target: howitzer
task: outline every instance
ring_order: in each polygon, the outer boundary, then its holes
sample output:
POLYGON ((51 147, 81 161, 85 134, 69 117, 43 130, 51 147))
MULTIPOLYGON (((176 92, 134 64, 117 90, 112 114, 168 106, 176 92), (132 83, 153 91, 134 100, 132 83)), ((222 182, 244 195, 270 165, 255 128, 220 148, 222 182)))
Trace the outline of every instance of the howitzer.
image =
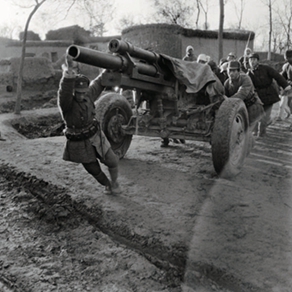
POLYGON ((242 100, 231 98, 227 100, 223 99, 224 88, 220 82, 215 76, 208 65, 185 61, 137 47, 125 41, 115 39, 110 41, 109 46, 110 54, 74 45, 69 47, 66 52, 76 61, 106 69, 100 76, 101 84, 106 88, 119 88, 125 92, 135 93, 130 97, 135 99, 135 110, 132 109, 126 98, 122 95, 112 91, 99 97, 96 103, 96 115, 104 132, 116 154, 121 158, 125 155, 130 145, 133 135, 201 141, 211 142, 213 163, 215 170, 226 177, 236 175, 242 168, 249 144, 248 127, 248 115, 245 105, 242 100))
POLYGON ((114 39, 109 42, 108 48, 109 47, 110 52, 115 53, 124 54, 128 53, 133 57, 144 60, 151 63, 155 63, 159 61, 160 59, 160 55, 154 52, 153 52, 139 48, 127 42, 116 39, 114 39))
POLYGON ((113 87, 117 86, 125 89, 132 88, 148 90, 160 92, 167 90, 165 87, 173 88, 175 83, 169 81, 170 72, 165 66, 164 70, 159 63, 160 59, 159 55, 155 53, 135 47, 128 43, 115 39, 109 42, 109 48, 112 54, 107 53, 75 45, 71 45, 67 50, 67 52, 75 61, 102 68, 107 69, 106 74, 109 76, 103 78, 103 85, 107 87, 113 87))

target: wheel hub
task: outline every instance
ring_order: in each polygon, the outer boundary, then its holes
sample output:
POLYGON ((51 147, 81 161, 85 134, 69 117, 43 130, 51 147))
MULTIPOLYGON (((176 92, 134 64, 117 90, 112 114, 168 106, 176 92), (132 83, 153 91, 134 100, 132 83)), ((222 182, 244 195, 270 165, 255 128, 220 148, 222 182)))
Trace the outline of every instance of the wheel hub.
POLYGON ((238 115, 234 121, 232 129, 232 135, 230 147, 231 155, 231 161, 236 161, 241 158, 242 154, 242 152, 244 149, 245 134, 244 129, 244 123, 240 117, 238 115))
POLYGON ((122 125, 125 124, 125 120, 123 116, 123 115, 119 114, 112 116, 108 124, 107 129, 108 135, 111 140, 115 143, 117 144, 122 142, 123 140, 124 135, 122 129, 122 125))

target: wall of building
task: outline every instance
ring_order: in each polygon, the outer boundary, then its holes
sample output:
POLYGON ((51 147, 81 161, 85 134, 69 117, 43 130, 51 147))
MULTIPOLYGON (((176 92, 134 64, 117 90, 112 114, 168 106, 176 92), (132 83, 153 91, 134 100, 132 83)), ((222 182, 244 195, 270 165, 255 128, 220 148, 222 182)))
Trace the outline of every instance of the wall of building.
MULTIPOLYGON (((185 29, 177 25, 161 24, 149 24, 145 25, 140 25, 131 27, 122 31, 122 39, 142 48, 156 51, 158 53, 163 53, 176 58, 182 58, 185 54, 187 45, 192 45, 194 48, 196 57, 197 56, 202 53, 209 55, 214 61, 218 62, 218 31, 209 31, 185 29)), ((243 32, 241 31, 226 31, 223 35, 223 56, 226 57, 231 52, 235 53, 238 58, 242 56, 247 43, 248 42, 250 48, 253 49, 254 33, 250 31, 243 32)))
MULTIPOLYGON (((218 31, 210 31, 186 29, 178 25, 160 24, 148 24, 129 27, 123 31, 121 36, 103 37, 92 37, 74 34, 75 39, 81 39, 86 42, 81 45, 101 51, 108 52, 108 44, 111 39, 116 38, 127 41, 136 46, 159 53, 168 55, 175 58, 183 58, 187 46, 191 44, 194 48, 196 57, 202 53, 209 55, 214 61, 219 62, 218 55, 218 31)), ((61 66, 64 62, 65 53, 68 47, 73 44, 74 40, 62 40, 55 39, 47 41, 27 41, 26 46, 26 56, 31 57, 45 57, 52 62, 55 70, 61 70, 61 66)), ((243 53, 247 43, 252 50, 255 34, 250 31, 224 31, 223 38, 223 57, 227 56, 229 52, 234 52, 239 58, 243 53)), ((22 47, 22 42, 5 39, 0 39, 0 60, 8 58, 20 58, 22 47)), ((88 65, 80 64, 81 73, 88 75, 91 79, 98 75, 100 69, 88 65)), ((68 28, 72 30, 72 26, 68 28)), ((59 36, 58 32, 55 36, 59 36)))
MULTIPOLYGON (((219 63, 218 52, 218 40, 213 38, 194 37, 190 37, 182 36, 182 56, 186 55, 185 54, 186 48, 188 45, 192 45, 194 49, 196 56, 203 53, 209 56, 213 60, 217 63, 219 63)), ((229 53, 232 52, 239 58, 243 55, 245 49, 246 43, 245 41, 230 39, 224 39, 223 56, 225 59, 229 53)), ((253 49, 253 39, 249 44, 249 48, 253 49)))
MULTIPOLYGON (((67 47, 73 43, 70 41, 27 41, 26 46, 26 57, 45 57, 54 62, 55 62, 65 54, 67 47)), ((16 58, 21 56, 22 46, 22 42, 18 41, 11 41, 5 43, 0 46, 0 60, 3 59, 12 58, 16 57, 16 58)))
MULTIPOLYGON (((39 57, 27 57, 25 59, 23 71, 23 88, 27 88, 31 86, 41 89, 51 89, 55 82, 56 73, 53 67, 51 62, 47 58, 39 57)), ((20 63, 20 58, 11 58, 7 59, 0 60, 0 85, 10 86, 14 89, 16 89, 18 75, 20 63)))
MULTIPOLYGON (((65 55, 67 48, 74 42, 71 40, 66 41, 62 40, 30 41, 28 40, 26 43, 26 57, 44 57, 51 61, 55 70, 61 70, 61 66, 65 60, 65 55)), ((0 38, 0 61, 2 60, 14 58, 20 58, 22 49, 22 42, 4 38, 0 38)), ((91 37, 86 39, 87 42, 81 45, 89 48, 105 52, 108 52, 108 44, 111 39, 116 38, 120 39, 120 36, 109 36, 107 37, 91 37)), ((84 64, 79 64, 80 73, 87 75, 91 79, 95 78, 100 72, 99 68, 84 64)), ((0 72, 2 75, 0 83, 3 83, 4 74, 3 70, 5 70, 4 66, 2 63, 0 66, 0 72)), ((9 79, 12 74, 9 73, 9 79)))
POLYGON ((179 34, 177 30, 177 26, 173 26, 164 24, 151 24, 149 25, 142 25, 131 27, 127 29, 122 32, 122 40, 129 42, 135 46, 136 46, 159 53, 161 53, 177 58, 181 58, 182 45, 181 40, 181 34, 179 34))

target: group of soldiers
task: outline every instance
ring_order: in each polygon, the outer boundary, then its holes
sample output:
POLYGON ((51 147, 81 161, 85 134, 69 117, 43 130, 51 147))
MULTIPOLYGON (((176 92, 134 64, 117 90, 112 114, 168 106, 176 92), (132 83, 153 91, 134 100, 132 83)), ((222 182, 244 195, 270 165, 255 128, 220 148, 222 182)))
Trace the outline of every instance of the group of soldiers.
MULTIPOLYGON (((272 67, 264 64, 260 64, 260 58, 258 53, 253 52, 250 48, 246 48, 242 57, 237 60, 236 55, 232 52, 228 54, 227 58, 222 58, 218 65, 205 54, 201 54, 196 58, 194 54, 194 49, 189 45, 186 50, 186 56, 183 60, 195 61, 199 63, 206 63, 209 65, 216 76, 221 82, 224 87, 224 93, 226 97, 237 97, 243 100, 247 107, 250 117, 250 126, 253 127, 253 134, 258 137, 263 137, 267 135, 266 129, 273 121, 271 117, 273 105, 280 101, 280 94, 282 98, 281 103, 281 111, 286 110, 287 116, 289 116, 292 108, 291 86, 292 84, 292 50, 288 49, 284 54, 285 62, 280 73, 272 67)), ((283 118, 283 114, 280 114, 281 118, 283 118)))

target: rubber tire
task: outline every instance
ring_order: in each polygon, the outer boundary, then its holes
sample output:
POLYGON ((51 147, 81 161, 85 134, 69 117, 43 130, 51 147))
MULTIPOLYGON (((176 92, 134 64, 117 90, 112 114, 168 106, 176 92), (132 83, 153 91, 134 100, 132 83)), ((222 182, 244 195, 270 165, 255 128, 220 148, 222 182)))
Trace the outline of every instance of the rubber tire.
POLYGON ((96 119, 100 122, 101 128, 109 141, 113 150, 118 157, 122 159, 128 150, 130 146, 132 139, 132 135, 123 135, 120 131, 119 126, 115 127, 116 133, 114 134, 112 130, 113 129, 112 125, 116 126, 117 123, 116 115, 118 111, 119 122, 123 125, 127 125, 132 115, 133 115, 131 107, 129 103, 125 97, 119 94, 112 92, 103 95, 95 102, 96 112, 96 119))
POLYGON ((241 171, 248 152, 248 145, 249 141, 248 130, 249 125, 248 118, 248 113, 244 102, 238 98, 229 98, 221 104, 216 115, 214 126, 211 138, 212 152, 212 159, 215 170, 220 177, 227 178, 231 178, 237 175, 241 171))

